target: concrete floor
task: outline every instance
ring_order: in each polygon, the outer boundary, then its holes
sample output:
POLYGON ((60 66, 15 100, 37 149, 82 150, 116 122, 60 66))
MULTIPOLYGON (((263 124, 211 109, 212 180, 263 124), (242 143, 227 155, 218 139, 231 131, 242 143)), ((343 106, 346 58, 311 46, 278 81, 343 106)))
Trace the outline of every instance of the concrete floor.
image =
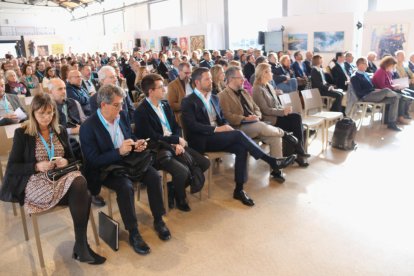
MULTIPOLYGON (((30 241, 24 241, 20 218, 14 217, 10 204, 0 203, 0 265, 0 275, 209 275, 414 275, 414 187, 411 174, 414 170, 413 151, 414 125, 405 126, 403 132, 398 133, 390 131, 376 123, 373 127, 363 126, 357 135, 358 149, 352 152, 344 152, 330 148, 323 154, 319 154, 320 145, 317 140, 309 147, 313 156, 310 160, 311 166, 305 169, 294 166, 285 170, 287 180, 283 185, 269 180, 268 166, 261 161, 250 160, 250 177, 245 189, 256 202, 256 206, 249 208, 232 199, 233 181, 232 157, 226 157, 214 176, 211 198, 200 201, 190 196, 191 212, 185 213, 174 210, 165 218, 173 236, 170 241, 164 242, 158 239, 152 227, 152 221, 146 201, 146 195, 137 206, 141 234, 153 250, 148 256, 137 256, 129 246, 127 234, 123 229, 120 236, 120 250, 114 253, 103 241, 97 251, 109 258, 103 266, 93 266, 77 262, 71 259, 74 237, 71 219, 68 209, 40 217, 41 238, 47 269, 40 270, 31 220, 28 220, 30 241)), ((114 217, 121 221, 114 197, 115 210, 114 217)), ((89 243, 96 248, 89 228, 89 243)), ((99 209, 94 208, 95 218, 99 209)))

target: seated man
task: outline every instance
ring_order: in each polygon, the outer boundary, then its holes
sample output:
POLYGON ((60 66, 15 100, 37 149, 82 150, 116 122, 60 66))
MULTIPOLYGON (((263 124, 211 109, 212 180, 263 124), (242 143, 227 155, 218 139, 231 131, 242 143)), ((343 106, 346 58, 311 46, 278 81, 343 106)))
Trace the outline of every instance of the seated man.
MULTIPOLYGON (((107 84, 118 85, 115 69, 111 66, 106 65, 106 66, 101 67, 101 68, 98 72, 99 85, 102 86, 107 84)), ((125 100, 124 98, 122 109, 126 112, 128 120, 132 122, 134 114, 134 107, 130 98, 128 94, 126 92, 125 94, 125 100)), ((92 114, 95 113, 98 108, 97 99, 97 94, 94 94, 90 99, 91 110, 92 114)))
POLYGON ((232 196, 247 206, 253 206, 254 202, 246 193, 243 189, 243 185, 247 180, 247 152, 257 159, 261 159, 269 164, 272 170, 278 171, 294 162, 295 157, 277 159, 264 153, 260 147, 246 135, 242 132, 232 128, 223 117, 223 114, 219 105, 219 101, 217 96, 211 94, 212 86, 212 78, 210 72, 207 68, 197 68, 192 74, 192 81, 195 86, 194 93, 184 98, 182 102, 182 122, 190 147, 201 153, 223 151, 234 153, 236 155, 235 172, 236 187, 232 196))
POLYGON ((330 65, 333 81, 336 87, 341 89, 346 92, 349 79, 350 77, 347 75, 344 62, 345 60, 344 54, 341 52, 337 52, 336 55, 335 59, 331 63, 330 65))
POLYGON ((5 91, 5 80, 2 78, 0 78, 0 126, 2 126, 19 123, 20 120, 14 112, 16 110, 19 108, 25 113, 26 113, 26 111, 21 104, 17 95, 11 94, 6 94, 5 91))
POLYGON ((246 59, 246 63, 243 68, 243 73, 246 79, 250 82, 250 79, 253 74, 254 76, 255 68, 255 59, 254 55, 250 54, 252 55, 248 55, 246 59))
POLYGON ((369 52, 367 56, 368 64, 366 71, 368 73, 374 74, 376 72, 377 68, 376 64, 373 62, 376 60, 377 54, 374 52, 369 52))
POLYGON ((96 92, 96 84, 97 86, 96 80, 91 77, 92 75, 92 71, 90 66, 88 65, 82 65, 80 69, 80 71, 82 75, 82 87, 87 90, 90 96, 94 95, 96 92))
MULTIPOLYGON (((294 144, 298 142, 295 137, 279 128, 260 121, 262 115, 259 108, 254 102, 250 95, 243 89, 243 81, 244 77, 240 67, 229 67, 225 73, 225 75, 227 82, 227 87, 220 93, 218 95, 220 102, 220 106, 223 112, 225 119, 229 122, 231 126, 242 131, 251 138, 257 138, 270 146, 270 156, 277 158, 283 157, 282 146, 282 137, 294 144)), ((281 171, 273 170, 271 173, 274 178, 280 182, 285 182, 281 171)))
POLYGON ((357 69, 355 65, 353 63, 354 58, 352 53, 351 52, 347 52, 345 55, 345 60, 344 64, 346 73, 348 77, 351 77, 353 74, 357 69))
MULTIPOLYGON (((124 91, 120 87, 109 84, 101 87, 98 91, 98 96, 97 100, 100 108, 81 125, 80 132, 80 139, 85 161, 84 168, 84 172, 87 182, 92 195, 100 194, 101 184, 115 191, 117 195, 117 200, 122 219, 126 228, 129 232, 129 243, 138 254, 147 254, 151 251, 149 247, 142 238, 138 231, 137 219, 135 209, 135 204, 133 182, 127 177, 110 174, 103 179, 101 179, 100 175, 103 169, 112 164, 116 164, 133 151, 140 152, 145 150, 147 145, 145 140, 139 140, 135 141, 135 137, 132 135, 130 125, 126 117, 125 112, 121 111, 125 95, 124 91)), ((171 235, 162 218, 165 213, 162 197, 162 189, 159 174, 155 169, 149 166, 147 171, 144 172, 141 181, 147 188, 148 197, 151 211, 154 218, 154 227, 161 241, 171 239, 171 235)))
POLYGON ((79 102, 86 116, 90 116, 91 114, 90 100, 88 91, 84 88, 82 86, 82 77, 81 73, 77 70, 71 70, 68 75, 68 83, 66 89, 67 97, 75 100, 79 102))
POLYGON ((205 50, 203 53, 203 60, 200 62, 199 67, 204 67, 209 69, 214 66, 214 62, 212 61, 211 54, 208 50, 205 50))
POLYGON ((180 162, 177 158, 185 152, 189 153, 202 172, 206 171, 210 164, 209 160, 191 148, 187 147, 187 143, 181 136, 181 129, 176 122, 171 109, 166 101, 163 101, 164 97, 164 88, 163 83, 164 79, 159 74, 149 74, 142 79, 141 86, 146 98, 135 111, 134 115, 135 129, 135 134, 138 139, 145 139, 149 138, 151 142, 163 141, 171 145, 175 150, 175 157, 156 164, 158 168, 166 171, 172 175, 172 181, 169 186, 169 193, 172 197, 171 207, 174 207, 174 193, 177 209, 184 211, 191 211, 187 201, 185 189, 191 178, 191 171, 186 165, 180 162))
POLYGON ((168 102, 170 106, 174 112, 176 117, 176 121, 180 124, 181 123, 179 117, 181 113, 181 102, 184 97, 192 93, 192 89, 190 81, 191 71, 191 67, 190 63, 186 62, 181 62, 178 67, 179 74, 178 78, 168 84, 168 102))
POLYGON ((396 124, 398 113, 398 108, 399 100, 400 96, 395 92, 387 88, 381 89, 375 89, 373 84, 366 72, 368 66, 368 62, 364 57, 358 59, 356 64, 358 69, 355 73, 351 78, 351 83, 354 91, 359 100, 369 102, 377 102, 386 103, 390 105, 388 112, 388 128, 397 131, 402 131, 396 124))
POLYGON ((321 66, 323 62, 321 55, 314 55, 312 61, 313 67, 311 73, 311 78, 312 88, 318 88, 321 95, 324 96, 328 96, 334 98, 334 101, 330 110, 332 111, 343 112, 342 104, 343 92, 337 89, 332 85, 328 84, 325 78, 325 74, 321 66))
POLYGON ((172 68, 168 73, 170 83, 171 82, 175 80, 179 75, 179 71, 178 67, 181 62, 181 59, 179 57, 175 57, 172 61, 172 68))
POLYGON ((303 62, 302 63, 303 57, 300 51, 296 51, 294 54, 295 63, 294 61, 290 68, 292 69, 296 78, 297 78, 299 91, 305 89, 308 78, 309 73, 305 70, 307 70, 303 62))
POLYGON ((311 51, 307 51, 305 55, 306 55, 306 59, 303 62, 305 69, 306 74, 309 78, 310 76, 312 67, 312 63, 313 53, 311 51))

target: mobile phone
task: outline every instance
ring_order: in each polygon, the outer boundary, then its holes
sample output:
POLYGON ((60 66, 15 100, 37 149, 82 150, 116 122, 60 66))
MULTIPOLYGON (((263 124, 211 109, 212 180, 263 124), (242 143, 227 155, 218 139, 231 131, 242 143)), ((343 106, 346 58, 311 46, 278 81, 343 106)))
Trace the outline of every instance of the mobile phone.
POLYGON ((51 162, 53 162, 57 160, 63 158, 61 157, 52 157, 50 161, 51 162))

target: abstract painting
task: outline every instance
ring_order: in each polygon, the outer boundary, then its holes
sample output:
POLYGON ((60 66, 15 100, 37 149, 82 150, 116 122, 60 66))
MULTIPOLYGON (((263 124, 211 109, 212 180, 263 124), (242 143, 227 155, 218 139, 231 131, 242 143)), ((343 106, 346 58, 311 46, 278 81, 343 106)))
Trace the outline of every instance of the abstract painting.
POLYGON ((344 34, 343 30, 338 32, 314 32, 314 52, 335 52, 344 51, 344 34))
POLYGON ((288 34, 288 50, 307 50, 308 39, 308 35, 306 34, 288 34))
POLYGON ((394 55, 395 52, 399 50, 403 50, 407 40, 408 40, 407 35, 409 30, 409 24, 391 24, 393 25, 374 26, 372 27, 371 44, 371 50, 377 52, 379 60, 386 55, 394 55))
POLYGON ((196 36, 190 36, 190 47, 191 51, 193 51, 199 49, 204 50, 205 48, 205 36, 203 35, 200 35, 196 36))

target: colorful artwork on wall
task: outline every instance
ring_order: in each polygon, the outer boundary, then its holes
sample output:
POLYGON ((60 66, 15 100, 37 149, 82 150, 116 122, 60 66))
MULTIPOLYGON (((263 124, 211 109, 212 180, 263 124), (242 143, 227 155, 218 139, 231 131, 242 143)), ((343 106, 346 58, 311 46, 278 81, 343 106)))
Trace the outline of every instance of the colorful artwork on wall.
POLYGON ((49 54, 49 49, 48 45, 41 45, 37 46, 37 51, 39 56, 48 56, 49 54))
POLYGON ((191 51, 198 50, 196 49, 201 49, 201 50, 205 49, 205 36, 203 35, 199 35, 197 36, 190 36, 190 47, 191 51))
POLYGON ((314 32, 314 52, 335 52, 344 51, 344 34, 343 30, 338 32, 314 32))
POLYGON ((288 34, 288 50, 307 50, 308 40, 308 35, 306 34, 288 34))
POLYGON ((380 59, 386 55, 394 55, 395 51, 402 50, 405 48, 406 42, 408 40, 407 35, 409 30, 409 23, 406 24, 379 25, 372 27, 371 42, 371 50, 376 52, 379 59, 380 59))

